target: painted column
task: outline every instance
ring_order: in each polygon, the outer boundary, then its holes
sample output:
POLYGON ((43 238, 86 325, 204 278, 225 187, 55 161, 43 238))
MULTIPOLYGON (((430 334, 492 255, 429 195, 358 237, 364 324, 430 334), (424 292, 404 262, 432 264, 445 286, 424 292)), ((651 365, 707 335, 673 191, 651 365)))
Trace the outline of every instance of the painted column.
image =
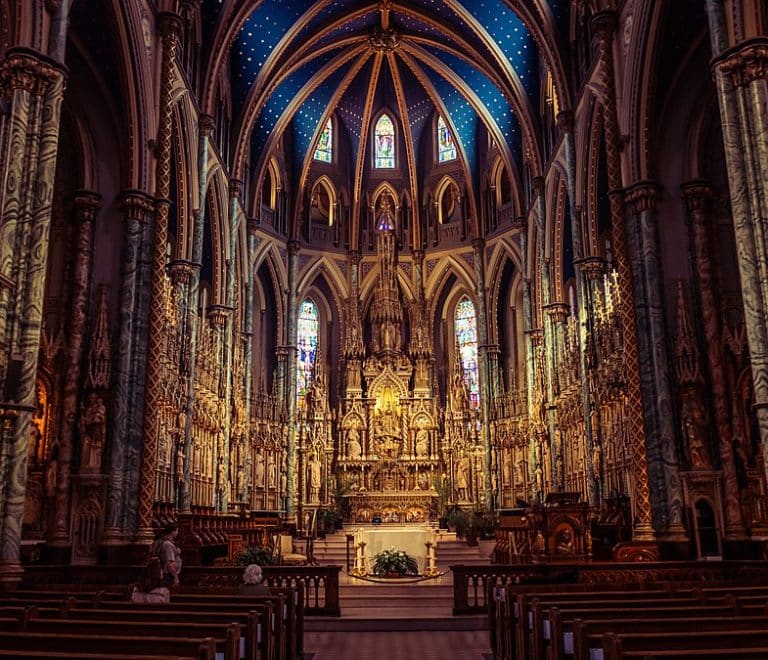
POLYGON ((620 305, 624 335, 624 364, 626 383, 628 436, 631 440, 630 444, 632 471, 633 539, 639 541, 648 541, 654 539, 646 446, 637 341, 637 331, 634 307, 634 288, 627 247, 627 232, 624 214, 620 152, 620 140, 616 104, 613 56, 613 39, 616 27, 615 12, 605 11, 594 15, 592 25, 598 38, 600 66, 605 93, 604 118, 612 234, 612 244, 617 269, 619 289, 621 297, 620 305))
MULTIPOLYGON (((247 223, 248 243, 248 248, 245 289, 245 307, 244 330, 242 337, 244 344, 244 358, 245 370, 244 397, 246 408, 246 412, 249 422, 252 416, 253 400, 254 361, 253 352, 254 320, 254 286, 253 282, 256 251, 258 243, 258 234, 259 220, 249 219, 247 223)), ((251 472, 250 465, 253 451, 250 434, 245 438, 246 446, 246 454, 248 461, 245 471, 245 484, 243 488, 246 493, 251 493, 251 472)))
MULTIPOLYGON (((590 326, 588 303, 590 298, 584 268, 584 250, 581 229, 581 215, 576 208, 575 175, 575 147, 573 113, 565 110, 557 115, 558 126, 562 136, 565 156, 566 188, 569 202, 573 258, 574 256, 577 301, 579 368, 579 373, 582 389, 582 403, 585 439, 585 455, 590 458, 593 447, 593 434, 591 424, 590 406, 591 396, 587 360, 587 333, 590 326)), ((589 504, 595 507, 599 504, 598 476, 593 469, 593 461, 586 460, 588 479, 587 487, 589 504)), ((566 456, 562 456, 563 464, 566 456)))
POLYGON ((223 366, 225 375, 224 402, 224 472, 226 476, 221 505, 224 512, 228 510, 231 477, 230 470, 231 422, 234 360, 235 314, 235 271, 237 239, 239 223, 239 197, 242 191, 242 182, 238 180, 231 180, 229 186, 230 199, 229 210, 229 258, 227 262, 227 277, 226 304, 229 311, 226 322, 224 341, 224 359, 223 366))
POLYGON ((288 414, 287 442, 286 453, 286 492, 284 493, 286 514, 289 520, 295 516, 296 492, 295 474, 296 466, 296 449, 298 429, 296 421, 296 395, 297 361, 298 351, 297 347, 298 293, 297 289, 298 283, 299 255, 300 245, 298 241, 288 241, 288 280, 287 357, 287 379, 285 390, 288 414))
POLYGON ((712 391, 713 414, 718 441, 717 445, 723 478, 725 501, 725 530, 728 537, 743 537, 745 533, 739 497, 739 490, 735 468, 732 431, 730 422, 728 398, 719 322, 720 314, 715 292, 716 282, 713 272, 713 264, 709 246, 707 203, 712 195, 711 187, 702 181, 694 181, 683 185, 682 190, 689 217, 692 253, 694 258, 694 271, 703 325, 712 391))
POLYGON ((104 537, 104 543, 122 543, 128 533, 124 511, 127 440, 130 430, 130 418, 133 414, 130 399, 135 375, 132 362, 133 350, 133 339, 136 323, 139 256, 141 227, 153 210, 153 199, 145 193, 133 190, 124 192, 121 197, 125 227, 124 244, 122 260, 119 313, 119 334, 115 367, 113 421, 113 431, 109 442, 110 452, 110 466, 107 496, 107 513, 104 537))
POLYGON ((655 182, 644 181, 635 184, 626 190, 625 198, 633 228, 628 230, 629 250, 635 276, 635 304, 642 385, 645 398, 649 474, 656 475, 659 486, 654 498, 655 507, 666 512, 664 521, 668 538, 685 540, 684 514, 685 510, 679 470, 679 459, 670 381, 670 370, 667 348, 660 248, 658 238, 656 205, 659 188, 655 182))
POLYGON ((741 283, 747 341, 749 346, 756 412, 764 465, 768 471, 768 327, 766 323, 766 309, 768 305, 768 261, 765 255, 765 220, 767 216, 765 184, 768 176, 768 147, 765 142, 767 113, 768 42, 764 38, 752 39, 727 51, 729 33, 722 0, 707 0, 711 45, 714 58, 712 65, 719 103, 737 255, 741 283), (745 139, 754 143, 745 145, 745 139))
POLYGON ((559 393, 558 372, 564 347, 567 321, 569 314, 569 307, 566 303, 554 302, 549 304, 545 310, 551 329, 551 348, 547 349, 551 352, 552 371, 551 372, 553 393, 549 410, 551 416, 550 437, 551 447, 552 477, 553 485, 556 491, 562 491, 565 478, 562 441, 562 434, 558 432, 559 428, 558 414, 554 405, 555 397, 559 393))
MULTIPOLYGON (((29 429, 36 401, 36 373, 43 317, 44 291, 60 120, 60 110, 66 74, 58 63, 27 50, 14 49, 8 52, 0 70, 0 87, 11 106, 7 160, 9 169, 4 180, 3 225, 0 236, 3 252, 0 271, 5 276, 8 259, 6 239, 16 244, 16 237, 22 235, 25 239, 20 251, 26 258, 23 280, 14 277, 19 296, 15 314, 17 328, 12 332, 18 341, 9 346, 19 371, 12 384, 5 381, 5 371, 2 385, 17 416, 3 439, 5 470, 0 479, 4 491, 0 543, 0 581, 17 581, 20 570, 20 545, 26 486, 29 429), (14 161, 22 158, 21 171, 14 161)), ((0 307, 0 316, 8 320, 8 299, 0 307)))
POLYGON ((481 404, 481 436, 484 455, 483 469, 484 473, 483 487, 485 504, 490 506, 493 501, 491 474, 491 456, 489 418, 489 412, 492 389, 490 383, 490 371, 488 365, 488 328, 485 290, 484 253, 485 241, 480 238, 472 239, 472 246, 474 250, 474 260, 476 295, 477 299, 478 359, 479 370, 478 374, 482 388, 480 404, 481 404))
POLYGON ((100 207, 100 195, 87 191, 79 191, 74 198, 72 210, 77 232, 75 240, 71 298, 69 308, 68 350, 62 398, 59 437, 58 471, 55 498, 55 510, 53 536, 52 541, 53 545, 66 546, 70 544, 69 518, 71 489, 70 470, 73 451, 73 433, 78 413, 78 396, 82 382, 81 369, 83 362, 83 350, 87 328, 87 308, 90 289, 94 227, 95 220, 100 207))
POLYGON ((217 435, 215 457, 216 463, 214 473, 215 481, 214 488, 217 510, 225 512, 228 500, 228 476, 229 450, 228 415, 227 411, 228 403, 225 397, 228 377, 225 371, 226 367, 226 359, 225 338, 228 321, 232 310, 225 305, 210 305, 208 309, 208 319, 213 330, 215 343, 215 363, 219 366, 218 393, 219 417, 220 425, 217 435), (218 468, 221 463, 223 469, 218 468))
MULTIPOLYGON (((535 374, 534 349, 532 337, 532 313, 530 291, 530 283, 528 263, 528 226, 526 217, 519 217, 515 223, 515 227, 519 232, 520 239, 523 317, 524 342, 526 355, 525 365, 526 386, 529 429, 531 426, 530 421, 534 415, 533 408, 534 404, 535 374)), ((535 463, 530 461, 530 457, 535 456, 533 434, 529 431, 529 462, 532 467, 530 473, 532 474, 535 469, 535 463)), ((528 496, 532 499, 535 494, 535 484, 527 480, 528 496)))
POLYGON ((141 469, 140 474, 136 542, 147 543, 152 540, 152 517, 155 494, 158 430, 163 372, 160 356, 163 350, 163 331, 164 317, 161 303, 165 274, 166 249, 168 238, 168 223, 172 149, 171 150, 173 100, 174 66, 183 25, 180 16, 170 13, 163 13, 158 16, 159 28, 162 39, 162 61, 158 131, 157 195, 152 267, 151 296, 146 377, 145 404, 142 433, 141 469))

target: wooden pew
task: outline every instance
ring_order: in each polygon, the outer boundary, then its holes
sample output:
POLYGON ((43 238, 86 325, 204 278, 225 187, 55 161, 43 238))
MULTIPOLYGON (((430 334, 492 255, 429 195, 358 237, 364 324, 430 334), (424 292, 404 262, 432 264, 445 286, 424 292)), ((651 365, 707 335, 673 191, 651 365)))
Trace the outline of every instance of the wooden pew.
POLYGON ((25 650, 8 650, 0 649, 0 658, 8 658, 12 660, 120 660, 194 660, 193 656, 148 655, 124 654, 117 651, 113 651, 103 654, 75 652, 60 652, 25 650))
POLYGON ((194 639, 178 637, 152 637, 138 638, 130 636, 114 635, 109 636, 41 633, 7 632, 3 630, 0 634, 0 649, 8 651, 32 651, 80 653, 114 654, 115 649, 123 649, 130 653, 177 656, 181 655, 202 660, 215 660, 215 644, 213 639, 194 639))
POLYGON ((603 660, 623 660, 625 651, 645 653, 657 651, 690 650, 694 651, 719 649, 722 655, 731 658, 731 649, 746 648, 768 648, 768 630, 742 629, 744 630, 677 632, 671 634, 663 632, 655 633, 622 634, 606 633, 603 637, 603 660), (722 651, 728 651, 726 656, 722 651))
MULTIPOLYGON (((625 652, 622 657, 626 660, 723 660, 723 649, 697 649, 695 650, 678 650, 643 652, 625 652)), ((732 660, 765 660, 768 656, 768 647, 729 649, 727 659, 732 660)))
POLYGON ((573 610, 594 608, 603 609, 618 609, 631 610, 666 606, 692 608, 701 604, 697 598, 682 597, 678 599, 669 594, 663 597, 639 598, 632 596, 617 598, 617 594, 612 594, 612 598, 594 597, 563 602, 562 599, 551 600, 548 595, 546 599, 533 598, 525 610, 521 607, 519 611, 524 614, 518 617, 517 629, 519 636, 521 657, 544 658, 547 644, 550 638, 550 628, 548 613, 550 607, 558 605, 573 610))
POLYGON ((602 636, 609 632, 620 634, 628 633, 671 632, 698 630, 730 630, 736 628, 768 628, 768 615, 740 617, 731 617, 718 615, 705 617, 699 616, 695 609, 689 616, 682 616, 675 618, 644 618, 620 619, 616 618, 596 619, 576 619, 572 621, 558 621, 560 614, 553 611, 552 616, 553 624, 550 660, 562 660, 572 653, 574 660, 590 658, 590 652, 602 648, 602 636))
POLYGON ((127 618, 134 621, 165 621, 170 623, 183 622, 200 622, 225 626, 232 622, 239 622, 244 626, 245 658, 260 660, 277 660, 274 636, 272 632, 273 608, 271 602, 254 606, 248 611, 234 611, 218 610, 207 612, 176 611, 171 609, 155 609, 152 605, 121 609, 106 609, 102 608, 86 609, 70 608, 63 614, 66 620, 84 620, 109 622, 122 621, 127 618))
POLYGON ((227 625, 191 622, 145 621, 132 620, 128 617, 118 621, 103 621, 41 618, 35 617, 19 620, 19 632, 109 636, 114 630, 119 630, 121 634, 139 637, 179 637, 186 638, 213 639, 219 656, 223 655, 224 660, 241 660, 241 623, 231 623, 227 625))

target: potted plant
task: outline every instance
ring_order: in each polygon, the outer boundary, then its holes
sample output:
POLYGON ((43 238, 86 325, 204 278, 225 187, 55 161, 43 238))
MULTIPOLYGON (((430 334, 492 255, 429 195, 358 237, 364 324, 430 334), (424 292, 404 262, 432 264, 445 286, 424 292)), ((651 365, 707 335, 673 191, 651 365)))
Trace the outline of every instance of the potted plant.
POLYGON ((404 551, 392 548, 380 552, 374 556, 372 570, 374 575, 382 577, 401 577, 410 575, 414 576, 418 575, 418 563, 414 558, 404 551))
POLYGON ((273 553, 270 548, 261 546, 249 546, 236 557, 236 564, 244 566, 254 564, 261 566, 269 565, 273 563, 273 553))
POLYGON ((448 521, 449 513, 448 506, 451 494, 450 484, 446 479, 440 476, 437 476, 433 479, 432 486, 436 494, 436 506, 438 521, 438 525, 440 529, 448 529, 448 521))

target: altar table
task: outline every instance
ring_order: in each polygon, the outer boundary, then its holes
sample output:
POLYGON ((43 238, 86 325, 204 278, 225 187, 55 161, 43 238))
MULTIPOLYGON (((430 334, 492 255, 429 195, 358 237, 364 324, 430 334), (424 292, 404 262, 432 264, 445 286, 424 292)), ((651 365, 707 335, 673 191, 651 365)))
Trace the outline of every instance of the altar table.
POLYGON ((425 543, 430 540, 434 540, 434 532, 431 528, 415 527, 401 527, 361 528, 356 534, 360 535, 356 540, 362 539, 365 543, 366 567, 368 572, 372 572, 374 557, 383 550, 390 549, 401 550, 412 556, 418 563, 420 573, 424 573, 427 566, 427 551, 425 543))

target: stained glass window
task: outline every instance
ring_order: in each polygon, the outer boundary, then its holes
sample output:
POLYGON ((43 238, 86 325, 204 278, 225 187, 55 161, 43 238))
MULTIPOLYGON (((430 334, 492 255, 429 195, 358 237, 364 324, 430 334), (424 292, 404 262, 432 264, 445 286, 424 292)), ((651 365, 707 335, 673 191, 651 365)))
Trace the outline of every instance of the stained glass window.
POLYGON ((455 160, 457 156, 457 152, 453 137, 450 131, 446 125, 442 117, 440 115, 437 124, 438 158, 438 162, 442 163, 455 160))
POLYGON ((383 114, 376 123, 374 134, 375 140, 375 168, 395 168, 395 141, 394 126, 392 121, 388 115, 383 114))
POLYGON ((329 118, 325 127, 321 134, 314 153, 314 160, 315 160, 331 164, 333 155, 333 130, 331 117, 329 118))
POLYGON ((301 305, 298 322, 298 349, 297 382, 296 392, 298 401, 302 401, 311 383, 317 351, 319 319, 317 306, 310 300, 305 300, 301 305))
POLYGON ((455 332, 466 386, 469 392, 470 400, 475 408, 479 407, 478 348, 476 318, 474 304, 465 296, 459 302, 455 311, 455 332))

